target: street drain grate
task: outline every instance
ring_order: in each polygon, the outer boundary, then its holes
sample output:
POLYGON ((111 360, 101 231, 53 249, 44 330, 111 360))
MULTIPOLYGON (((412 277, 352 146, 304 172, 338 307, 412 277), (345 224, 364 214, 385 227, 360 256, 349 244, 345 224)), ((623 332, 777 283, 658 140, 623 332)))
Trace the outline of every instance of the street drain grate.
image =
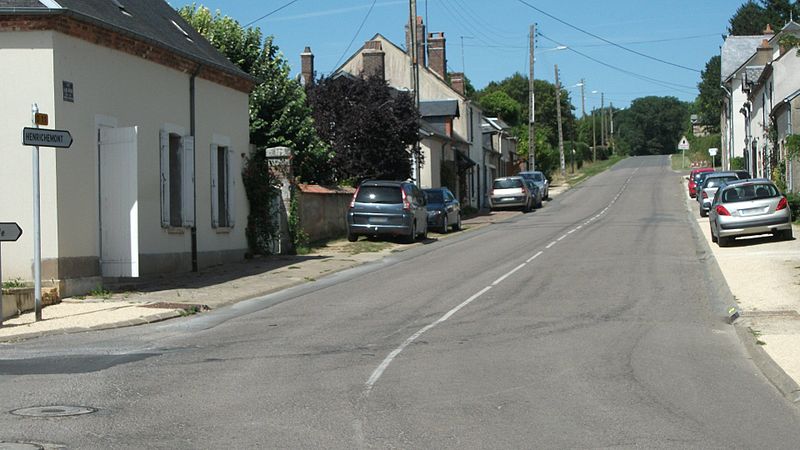
POLYGON ((16 409, 17 410, 10 411, 11 414, 28 417, 40 417, 44 418, 53 417, 60 417, 75 416, 93 413, 97 411, 95 408, 80 406, 65 406, 57 405, 55 406, 40 406, 16 409))

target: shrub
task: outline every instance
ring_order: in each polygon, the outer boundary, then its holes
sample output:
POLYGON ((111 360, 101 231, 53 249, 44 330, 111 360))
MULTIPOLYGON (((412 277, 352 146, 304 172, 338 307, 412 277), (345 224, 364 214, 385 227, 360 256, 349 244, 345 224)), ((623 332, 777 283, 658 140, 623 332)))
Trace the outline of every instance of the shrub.
POLYGON ((786 195, 792 214, 792 220, 796 221, 800 220, 800 194, 794 193, 787 193, 786 195))
POLYGON ((743 170, 745 169, 745 165, 744 158, 742 157, 733 157, 730 161, 730 169, 733 170, 743 170))

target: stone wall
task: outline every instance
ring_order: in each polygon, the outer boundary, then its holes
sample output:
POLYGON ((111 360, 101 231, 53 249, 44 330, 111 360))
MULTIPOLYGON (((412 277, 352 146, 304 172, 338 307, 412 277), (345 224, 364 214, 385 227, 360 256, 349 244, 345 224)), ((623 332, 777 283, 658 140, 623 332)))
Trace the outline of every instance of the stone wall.
POLYGON ((348 187, 326 187, 315 185, 299 184, 297 190, 299 211, 301 227, 308 236, 310 242, 346 236, 347 228, 345 215, 356 189, 348 187))

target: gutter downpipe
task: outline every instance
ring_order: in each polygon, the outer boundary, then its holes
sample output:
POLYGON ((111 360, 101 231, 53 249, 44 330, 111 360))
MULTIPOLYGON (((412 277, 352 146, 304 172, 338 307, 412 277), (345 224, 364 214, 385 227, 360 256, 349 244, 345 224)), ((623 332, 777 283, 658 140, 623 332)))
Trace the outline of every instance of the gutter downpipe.
MULTIPOLYGON (((197 230, 197 203, 196 194, 197 190, 196 183, 196 163, 197 159, 196 154, 196 142, 195 144, 195 154, 192 171, 193 173, 193 194, 194 210, 193 224, 191 228, 191 254, 192 272, 199 272, 198 261, 197 230)), ((190 136, 196 137, 196 108, 195 93, 196 95, 195 82, 196 78, 202 68, 202 64, 198 63, 190 78, 190 136)))
POLYGON ((728 110, 727 119, 728 123, 727 138, 727 153, 726 164, 724 168, 726 170, 730 170, 730 166, 731 160, 734 154, 733 141, 734 134, 733 129, 733 103, 732 94, 730 90, 723 84, 719 85, 723 90, 727 96, 728 100, 728 110))

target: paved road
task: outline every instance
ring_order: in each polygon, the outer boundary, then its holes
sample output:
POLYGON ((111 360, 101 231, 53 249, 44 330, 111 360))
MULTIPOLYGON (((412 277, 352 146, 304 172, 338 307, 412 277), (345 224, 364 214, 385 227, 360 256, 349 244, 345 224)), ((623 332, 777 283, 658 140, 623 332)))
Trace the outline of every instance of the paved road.
POLYGON ((75 448, 310 448, 600 448, 604 447, 757 448, 795 448, 800 440, 800 415, 757 370, 724 317, 725 306, 715 294, 719 280, 704 247, 698 245, 676 178, 664 157, 633 157, 550 202, 545 208, 504 223, 393 255, 389 259, 278 294, 176 321, 128 329, 39 339, 0 347, 0 440, 57 444, 75 448), (99 409, 93 414, 55 419, 31 419, 5 413, 13 409, 38 405, 82 405, 99 409))

